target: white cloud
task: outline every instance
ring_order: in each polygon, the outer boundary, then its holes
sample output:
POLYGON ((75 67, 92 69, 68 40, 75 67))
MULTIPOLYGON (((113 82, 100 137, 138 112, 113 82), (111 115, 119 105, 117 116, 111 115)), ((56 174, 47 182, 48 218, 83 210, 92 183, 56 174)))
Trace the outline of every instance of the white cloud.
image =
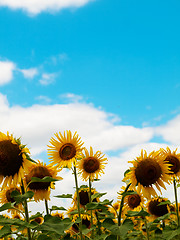
POLYGON ((49 97, 45 96, 41 96, 43 95, 36 97, 35 99, 43 103, 47 104, 51 102, 52 101, 49 97))
POLYGON ((130 126, 115 126, 113 122, 113 117, 109 118, 109 114, 99 109, 95 108, 92 104, 80 103, 59 104, 51 105, 38 105, 38 104, 25 108, 17 105, 9 108, 8 103, 2 94, 0 97, 2 103, 1 106, 1 116, 0 121, 1 131, 9 131, 14 133, 18 136, 22 136, 25 141, 31 148, 34 155, 46 150, 46 146, 50 138, 55 132, 69 129, 73 131, 77 131, 85 142, 87 147, 92 146, 103 151, 114 150, 149 141, 153 135, 153 130, 149 128, 144 128, 140 129, 130 126))
MULTIPOLYGON (((100 109, 95 108, 92 104, 80 103, 59 104, 51 105, 41 105, 37 104, 27 108, 19 106, 9 106, 6 96, 0 94, 0 121, 1 131, 4 132, 8 131, 14 134, 15 137, 22 137, 22 142, 28 146, 34 159, 41 153, 47 151, 47 145, 55 132, 62 131, 69 129, 73 132, 77 131, 85 143, 86 148, 92 145, 95 151, 100 150, 105 151, 122 149, 121 154, 114 156, 105 155, 108 159, 108 163, 105 169, 105 174, 101 176, 101 181, 95 182, 92 185, 99 191, 108 193, 103 197, 116 201, 117 193, 123 184, 122 182, 124 171, 129 168, 130 164, 127 162, 133 159, 140 155, 141 149, 145 149, 149 153, 154 150, 157 150, 161 147, 165 148, 167 144, 150 143, 150 141, 154 135, 154 131, 157 135, 157 129, 151 128, 136 128, 132 126, 114 125, 113 119, 109 119, 109 114, 100 109)), ((52 193, 53 196, 65 193, 74 193, 74 179, 71 171, 64 170, 60 174, 63 178, 63 180, 57 183, 56 189, 52 193)), ((53 197, 49 206, 55 205, 68 207, 71 201, 64 201, 53 197)), ((173 201, 172 187, 168 187, 168 191, 163 191, 163 196, 168 197, 173 201)), ((36 211, 44 210, 44 204, 39 204, 38 202, 37 206, 33 204, 33 207, 29 210, 36 211)), ((177 118, 170 125, 176 129, 177 118)), ((88 183, 79 180, 79 185, 88 183)), ((178 145, 176 144, 168 147, 173 149, 178 145)), ((178 135, 180 131, 174 131, 174 135, 178 135)))
POLYGON ((178 115, 173 119, 171 120, 166 124, 162 126, 156 128, 156 134, 162 136, 164 140, 172 144, 179 145, 180 143, 180 133, 179 135, 180 129, 180 115, 178 115))
POLYGON ((84 99, 83 98, 82 96, 71 93, 64 93, 66 94, 61 94, 60 97, 61 98, 67 99, 68 101, 73 102, 78 102, 84 99))
POLYGON ((9 83, 13 78, 13 72, 15 69, 15 64, 13 62, 9 61, 0 61, 0 85, 3 85, 9 83))
POLYGON ((29 69, 24 69, 18 70, 23 73, 24 77, 28 79, 33 79, 36 74, 37 76, 38 72, 37 68, 31 68, 29 69))
POLYGON ((38 0, 40 1, 34 0, 26 0, 28 1, 20 0, 0 0, 0 6, 3 6, 8 7, 14 10, 19 9, 21 9, 27 12, 32 15, 35 15, 41 13, 42 11, 55 12, 59 11, 65 8, 76 8, 84 6, 84 5, 93 0, 50 0, 52 1, 46 0, 38 0))
POLYGON ((42 77, 39 81, 41 85, 45 85, 46 86, 52 84, 54 82, 56 75, 55 73, 47 74, 49 73, 44 73, 43 72, 42 77))

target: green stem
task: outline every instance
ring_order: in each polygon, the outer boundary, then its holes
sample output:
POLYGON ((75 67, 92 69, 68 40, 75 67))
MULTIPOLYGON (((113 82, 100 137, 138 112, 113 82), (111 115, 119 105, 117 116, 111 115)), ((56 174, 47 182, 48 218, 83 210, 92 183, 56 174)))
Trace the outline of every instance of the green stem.
POLYGON ((177 191, 176 180, 174 177, 173 181, 174 189, 175 198, 176 208, 177 220, 178 228, 180 225, 179 211, 178 204, 177 191))
MULTIPOLYGON (((91 180, 89 177, 89 203, 93 202, 92 201, 91 194, 92 196, 92 189, 91 191, 92 187, 91 184, 91 180)), ((90 210, 91 218, 91 227, 93 227, 93 221, 92 210, 90 210)), ((92 235, 91 233, 92 240, 94 236, 94 230, 92 230, 92 235)))
MULTIPOLYGON (((124 204, 124 196, 122 196, 121 203, 120 202, 120 207, 118 217, 118 226, 122 225, 121 224, 121 219, 122 211, 124 204)), ((132 183, 128 184, 124 192, 124 193, 127 192, 131 184, 132 183)))
MULTIPOLYGON (((24 203, 24 208, 26 220, 27 223, 29 223, 29 216, 28 209, 27 200, 25 199, 23 203, 24 203)), ((21 186, 22 194, 25 194, 25 190, 23 180, 21 182, 21 186)), ((31 237, 31 232, 30 228, 27 228, 28 236, 28 240, 29 240, 33 239, 31 237)))
POLYGON ((79 225, 80 239, 82 240, 83 239, 82 234, 82 222, 80 208, 80 204, 79 193, 78 182, 77 177, 76 168, 74 165, 74 172, 75 180, 76 192, 77 196, 77 200, 78 214, 81 221, 80 221, 79 225))
POLYGON ((45 198, 45 202, 46 214, 49 215, 48 202, 45 198))
POLYGON ((145 226, 147 235, 147 240, 150 240, 149 230, 147 226, 147 222, 146 217, 142 218, 144 219, 145 226))
MULTIPOLYGON (((121 224, 121 219, 122 211, 124 204, 124 197, 122 194, 122 199, 121 200, 119 212, 118 217, 118 226, 122 225, 121 224)), ((132 183, 129 183, 126 188, 124 192, 126 192, 129 188, 131 184, 132 183)), ((120 236, 117 236, 117 240, 120 240, 120 236)))

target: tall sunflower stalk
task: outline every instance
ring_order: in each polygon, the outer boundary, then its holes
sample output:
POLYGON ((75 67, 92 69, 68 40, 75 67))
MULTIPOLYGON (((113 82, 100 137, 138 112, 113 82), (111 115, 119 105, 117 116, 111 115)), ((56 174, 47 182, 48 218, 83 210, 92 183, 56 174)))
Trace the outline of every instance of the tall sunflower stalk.
POLYGON ((80 220, 79 227, 80 239, 82 240, 83 239, 82 234, 82 221, 81 217, 80 204, 79 191, 78 184, 77 175, 76 168, 74 165, 73 172, 75 179, 76 193, 77 197, 77 201, 78 213, 80 220))
MULTIPOLYGON (((29 217, 28 206, 26 198, 23 202, 24 209, 25 213, 25 217, 27 218, 25 218, 27 223, 29 223, 29 217)), ((23 180, 21 180, 21 188, 22 194, 25 194, 25 190, 23 180)), ((31 237, 31 232, 30 228, 27 228, 28 238, 28 240, 29 240, 33 239, 31 237)))
POLYGON ((177 222, 178 228, 180 225, 179 210, 178 204, 177 189, 176 180, 174 176, 173 181, 174 190, 175 200, 176 208, 177 222))
MULTIPOLYGON (((124 201, 125 195, 122 195, 121 201, 120 204, 119 212, 118 217, 118 226, 122 225, 121 224, 121 222, 122 210, 124 205, 124 201)), ((124 193, 126 193, 128 190, 131 184, 130 182, 125 189, 124 193)), ((117 240, 120 240, 120 236, 117 236, 117 240)))
MULTIPOLYGON (((91 178, 89 178, 89 202, 91 205, 92 199, 92 195, 91 188, 92 190, 91 178)), ((91 220, 91 228, 93 226, 93 222, 92 209, 90 210, 91 220)), ((94 230, 92 230, 91 238, 93 239, 94 235, 94 230)))

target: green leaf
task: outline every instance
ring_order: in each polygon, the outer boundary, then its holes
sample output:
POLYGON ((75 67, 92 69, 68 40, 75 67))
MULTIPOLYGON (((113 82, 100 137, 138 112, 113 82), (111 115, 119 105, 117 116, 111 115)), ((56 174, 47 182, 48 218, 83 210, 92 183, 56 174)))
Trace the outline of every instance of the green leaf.
POLYGON ((26 200, 30 198, 30 199, 34 196, 34 192, 30 191, 26 192, 26 193, 21 195, 18 191, 14 190, 16 191, 14 191, 11 193, 11 197, 14 198, 17 203, 21 203, 26 200))
POLYGON ((69 218, 61 219, 57 217, 54 217, 50 215, 46 215, 44 218, 44 222, 40 225, 38 226, 38 230, 41 231, 43 232, 41 233, 46 233, 50 235, 53 234, 57 235, 58 236, 62 236, 66 230, 70 228, 73 224, 69 218))
POLYGON ((59 179, 52 178, 52 177, 47 176, 43 178, 42 179, 37 177, 33 177, 31 178, 31 182, 29 183, 36 182, 49 182, 47 183, 52 182, 59 181, 59 179))
POLYGON ((49 210, 51 211, 55 211, 60 210, 65 211, 67 210, 63 207, 51 206, 53 207, 49 210))
POLYGON ((53 239, 45 234, 42 234, 38 236, 37 240, 51 240, 53 239))
POLYGON ((99 198, 108 193, 96 193, 91 196, 91 200, 93 200, 97 198, 99 198))
POLYGON ((55 196, 53 197, 62 198, 72 198, 72 194, 64 194, 55 196))
POLYGON ((166 205, 170 205, 171 203, 168 199, 167 201, 161 202, 156 206, 166 205))
POLYGON ((136 194, 138 193, 132 190, 128 190, 128 191, 122 193, 121 195, 124 197, 130 195, 136 194))
POLYGON ((7 203, 3 204, 0 208, 0 212, 10 209, 14 208, 14 204, 16 203, 7 203))
POLYGON ((12 232, 11 231, 11 227, 9 226, 4 226, 0 231, 0 238, 2 238, 6 236, 11 234, 12 232))
POLYGON ((105 240, 117 240, 117 236, 113 235, 110 235, 106 237, 105 240))
POLYGON ((102 209, 107 209, 107 207, 103 204, 97 202, 94 202, 86 204, 87 211, 88 210, 102 209))
POLYGON ((172 213, 168 213, 164 215, 155 219, 154 222, 155 223, 156 223, 169 218, 171 214, 172 213))
POLYGON ((139 216, 143 217, 150 216, 150 214, 142 209, 142 210, 138 212, 139 211, 128 211, 126 215, 126 216, 131 217, 139 216))
POLYGON ((109 229, 116 224, 114 222, 111 218, 107 218, 103 221, 102 225, 103 227, 109 229))
POLYGON ((124 176, 125 178, 126 174, 130 172, 130 169, 128 169, 124 172, 124 176))
POLYGON ((29 219, 31 220, 35 219, 39 217, 42 217, 42 214, 39 212, 35 213, 37 214, 31 216, 29 219))
POLYGON ((169 231, 166 232, 166 234, 164 230, 163 233, 165 236, 166 240, 170 240, 173 239, 173 238, 178 236, 179 237, 175 239, 179 239, 180 231, 180 226, 178 229, 171 231, 173 230, 169 231))

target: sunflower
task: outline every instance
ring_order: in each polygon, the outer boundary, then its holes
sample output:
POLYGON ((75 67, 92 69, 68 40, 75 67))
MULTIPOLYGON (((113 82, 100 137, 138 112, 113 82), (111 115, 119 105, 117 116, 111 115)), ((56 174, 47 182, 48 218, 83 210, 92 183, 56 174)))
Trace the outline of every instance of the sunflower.
POLYGON ((77 168, 79 171, 83 180, 87 181, 89 178, 92 182, 95 178, 97 179, 99 175, 100 175, 105 172, 102 170, 105 168, 105 164, 107 164, 107 158, 105 158, 103 154, 99 151, 97 151, 94 155, 92 147, 90 147, 90 152, 85 148, 84 147, 85 155, 83 153, 83 158, 79 161, 77 163, 77 168))
MULTIPOLYGON (((124 212, 131 211, 140 211, 144 205, 145 201, 145 199, 143 195, 137 192, 133 192, 135 193, 127 195, 124 198, 124 212)), ((117 199, 120 200, 122 199, 122 194, 125 190, 125 188, 123 185, 122 190, 123 191, 118 192, 119 197, 118 195, 117 199)), ((130 187, 129 190, 132 190, 132 187, 130 187)))
POLYGON ((16 205, 15 200, 12 196, 11 198, 11 193, 14 191, 16 191, 20 193, 21 193, 21 191, 19 187, 13 187, 15 186, 11 184, 9 187, 7 185, 0 193, 0 202, 1 204, 10 203, 15 203, 14 207, 17 209, 8 209, 8 212, 12 212, 10 213, 15 214, 19 212, 18 210, 22 210, 23 208, 23 207, 21 203, 17 204, 16 205))
POLYGON ((28 170, 28 172, 25 177, 25 184, 28 188, 30 190, 34 192, 34 200, 37 201, 44 200, 49 200, 50 198, 50 188, 54 188, 54 186, 53 182, 31 182, 32 177, 36 177, 42 179, 45 177, 51 177, 59 180, 63 179, 61 177, 57 176, 57 169, 50 164, 48 165, 47 166, 45 162, 44 164, 39 161, 38 162, 37 164, 33 164, 28 170))
MULTIPOLYGON (((91 219, 90 215, 86 214, 81 214, 82 223, 83 229, 90 229, 91 227, 91 219)), ((70 229, 72 230, 71 234, 72 236, 74 232, 77 233, 79 232, 79 223, 76 223, 76 219, 77 220, 79 216, 78 214, 74 214, 72 219, 72 223, 73 221, 74 223, 71 227, 70 229)), ((93 225, 95 225, 97 221, 95 220, 95 216, 93 219, 93 225)), ((91 233, 89 232, 90 233, 86 235, 88 235, 91 233)))
POLYGON ((81 139, 77 133, 76 131, 73 136, 70 130, 65 131, 67 132, 64 131, 64 137, 61 133, 61 132, 55 134, 55 135, 57 139, 54 139, 53 136, 50 140, 51 146, 48 145, 49 149, 48 148, 48 153, 50 161, 54 164, 57 164, 57 167, 62 168, 66 167, 71 168, 72 165, 75 165, 76 161, 76 159, 80 157, 82 150, 82 145, 84 144, 81 140, 81 139))
POLYGON ((151 218, 151 221, 168 213, 169 212, 168 210, 168 206, 167 204, 159 205, 159 204, 164 202, 168 200, 168 199, 160 197, 155 197, 157 198, 154 198, 148 201, 147 206, 147 210, 151 215, 150 220, 151 218))
POLYGON ((124 181, 129 180, 133 189, 137 188, 137 192, 140 193, 142 192, 145 197, 149 199, 151 196, 157 196, 157 194, 153 187, 153 185, 155 185, 157 189, 161 192, 160 186, 166 189, 164 182, 169 183, 170 179, 171 179, 169 175, 168 174, 170 173, 169 168, 169 164, 165 163, 163 159, 160 157, 160 153, 159 151, 155 152, 155 151, 151 152, 148 157, 147 152, 142 150, 141 152, 141 156, 136 158, 134 161, 128 161, 133 164, 133 167, 131 167, 129 172, 125 175, 124 181))
MULTIPOLYGON (((88 204, 90 202, 89 193, 89 187, 81 187, 79 191, 79 195, 80 207, 85 208, 86 204, 88 204)), ((77 207, 77 192, 75 192, 74 195, 73 199, 74 205, 75 206, 77 207)), ((91 188, 91 195, 95 194, 96 193, 98 192, 93 188, 91 188)), ((95 202, 99 201, 99 198, 95 198, 94 200, 93 198, 93 202, 95 202)))
POLYGON ((64 213, 59 213, 57 210, 55 213, 51 213, 52 216, 57 217, 61 219, 64 219, 64 213))
POLYGON ((3 186, 2 184, 2 189, 8 185, 10 186, 12 182, 16 187, 17 184, 21 182, 21 180, 24 176, 24 172, 31 164, 31 162, 28 154, 30 153, 28 148, 25 147, 25 145, 22 145, 20 139, 16 139, 11 135, 7 132, 7 135, 1 132, 0 133, 0 185, 2 182, 4 178, 3 186))
POLYGON ((162 148, 161 147, 160 152, 161 156, 166 163, 170 164, 170 171, 172 172, 168 173, 173 177, 177 178, 178 177, 179 179, 180 175, 180 154, 177 154, 177 149, 173 150, 175 151, 171 151, 169 147, 167 147, 166 150, 162 148))
POLYGON ((43 223, 44 219, 45 218, 38 216, 40 217, 36 217, 36 218, 31 220, 30 222, 35 222, 40 225, 41 224, 43 223))

